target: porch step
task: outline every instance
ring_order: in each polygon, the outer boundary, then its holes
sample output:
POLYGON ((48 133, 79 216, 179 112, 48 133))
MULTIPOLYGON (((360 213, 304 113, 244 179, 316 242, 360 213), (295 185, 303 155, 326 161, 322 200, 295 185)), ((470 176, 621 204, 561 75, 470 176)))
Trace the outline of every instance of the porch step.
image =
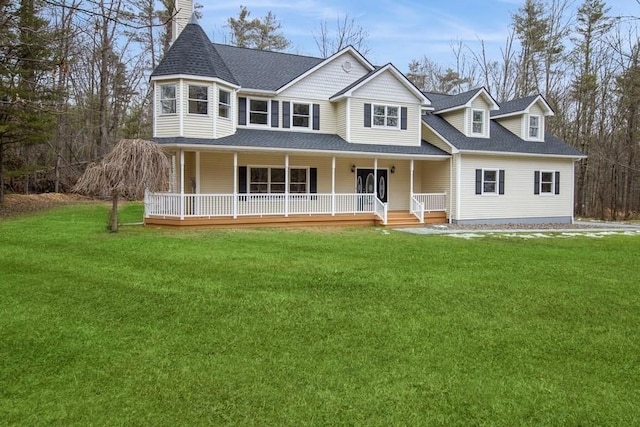
POLYGON ((446 223, 446 212, 432 212, 424 214, 424 223, 422 223, 409 211, 392 211, 388 213, 387 220, 387 224, 382 224, 381 220, 376 218, 376 225, 393 228, 410 227, 419 227, 430 224, 446 223))

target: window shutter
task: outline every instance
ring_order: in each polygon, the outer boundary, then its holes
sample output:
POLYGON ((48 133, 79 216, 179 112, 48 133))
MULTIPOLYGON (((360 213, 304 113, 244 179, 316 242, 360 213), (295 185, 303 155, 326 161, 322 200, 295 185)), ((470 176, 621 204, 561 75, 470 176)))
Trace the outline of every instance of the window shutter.
POLYGON ((499 194, 504 194, 504 188, 505 174, 505 170, 499 170, 499 194))
POLYGON ((247 99, 244 97, 240 97, 238 100, 238 125, 246 125, 246 117, 247 103, 247 99))
POLYGON ((476 169, 475 172, 475 194, 482 194, 482 170, 480 169, 476 169))
POLYGON ((271 127, 275 128, 279 127, 279 102, 275 100, 271 100, 271 127))
POLYGON ((317 168, 310 168, 309 173, 309 189, 310 193, 317 193, 317 168))
POLYGON ((371 104, 365 103, 364 106, 364 127, 371 127, 372 122, 371 117, 371 104))
POLYGON ((539 194, 540 192, 540 171, 534 171, 534 194, 539 194))
POLYGON ((313 130, 319 130, 320 128, 320 108, 319 104, 313 104, 313 130))
POLYGON ((556 195, 560 194, 560 173, 561 172, 557 171, 555 173, 555 193, 556 195))
POLYGON ((290 128, 290 121, 291 123, 290 115, 290 111, 291 103, 289 102, 283 102, 283 128, 290 128))
POLYGON ((238 192, 241 193, 247 193, 247 167, 245 166, 239 166, 238 169, 238 192))
POLYGON ((406 130, 407 128, 407 115, 408 111, 407 107, 401 107, 401 128, 402 130, 406 130))

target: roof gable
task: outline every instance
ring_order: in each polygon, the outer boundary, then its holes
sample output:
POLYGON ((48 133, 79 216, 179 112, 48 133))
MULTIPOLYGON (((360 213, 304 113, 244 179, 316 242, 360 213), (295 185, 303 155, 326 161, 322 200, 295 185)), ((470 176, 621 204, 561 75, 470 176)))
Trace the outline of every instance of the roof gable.
POLYGON ((550 106, 541 94, 537 94, 501 103, 498 111, 492 112, 491 117, 494 118, 498 118, 529 113, 530 110, 533 105, 538 104, 542 110, 545 116, 552 116, 555 114, 550 106))
POLYGON ((424 105, 431 105, 431 101, 410 81, 397 68, 390 63, 382 67, 376 69, 365 75, 337 93, 330 98, 330 101, 337 101, 343 98, 353 96, 354 92, 384 73, 390 73, 412 94, 424 105))
POLYGON ((470 107, 474 100, 479 97, 483 97, 489 105, 489 110, 495 110, 499 108, 498 104, 484 87, 482 87, 454 95, 450 95, 434 93, 426 93, 426 95, 433 103, 434 113, 444 113, 470 107))

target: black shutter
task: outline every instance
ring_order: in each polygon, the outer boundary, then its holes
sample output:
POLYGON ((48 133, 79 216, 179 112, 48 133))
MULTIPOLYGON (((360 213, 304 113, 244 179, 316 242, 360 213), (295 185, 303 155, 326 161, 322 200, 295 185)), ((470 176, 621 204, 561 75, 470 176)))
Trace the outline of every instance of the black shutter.
POLYGON ((290 109, 291 103, 289 102, 283 102, 283 128, 290 128, 290 109))
POLYGON ((320 130, 320 108, 319 104, 313 104, 313 130, 320 130))
POLYGON ((505 170, 499 170, 499 194, 504 194, 504 188, 505 174, 505 170))
POLYGON ((317 193, 317 168, 310 168, 309 173, 309 189, 310 193, 317 193))
POLYGON ((247 99, 244 97, 240 97, 238 101, 238 125, 246 125, 246 117, 247 103, 247 99))
POLYGON ((482 170, 480 169, 476 169, 475 174, 475 194, 482 194, 482 170))
POLYGON ((364 106, 364 127, 371 127, 371 104, 365 103, 364 106))
POLYGON ((407 128, 407 115, 408 111, 407 107, 401 107, 401 128, 402 130, 406 130, 407 128))
POLYGON ((557 171, 555 173, 555 193, 556 195, 560 194, 560 173, 561 172, 557 171))
POLYGON ((534 171, 534 194, 540 194, 540 171, 534 171))
POLYGON ((247 193, 247 167, 245 166, 239 166, 238 169, 238 192, 241 193, 247 193))
POLYGON ((271 100, 271 127, 275 128, 279 127, 279 102, 275 100, 271 100))

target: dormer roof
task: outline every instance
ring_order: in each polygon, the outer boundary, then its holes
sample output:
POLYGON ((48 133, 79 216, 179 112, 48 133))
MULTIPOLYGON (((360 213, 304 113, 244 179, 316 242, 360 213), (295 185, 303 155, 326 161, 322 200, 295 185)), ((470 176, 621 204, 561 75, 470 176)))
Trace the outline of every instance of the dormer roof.
POLYGON ((487 102, 490 106, 489 110, 497 110, 500 106, 483 86, 469 91, 454 95, 441 94, 432 92, 425 92, 425 94, 432 102, 434 109, 434 113, 444 113, 464 108, 471 107, 472 102, 478 97, 484 97, 487 102))
POLYGON ((499 118, 528 113, 532 105, 538 103, 544 112, 545 117, 555 115, 552 109, 542 95, 538 94, 500 103, 500 110, 491 112, 491 118, 499 118))

